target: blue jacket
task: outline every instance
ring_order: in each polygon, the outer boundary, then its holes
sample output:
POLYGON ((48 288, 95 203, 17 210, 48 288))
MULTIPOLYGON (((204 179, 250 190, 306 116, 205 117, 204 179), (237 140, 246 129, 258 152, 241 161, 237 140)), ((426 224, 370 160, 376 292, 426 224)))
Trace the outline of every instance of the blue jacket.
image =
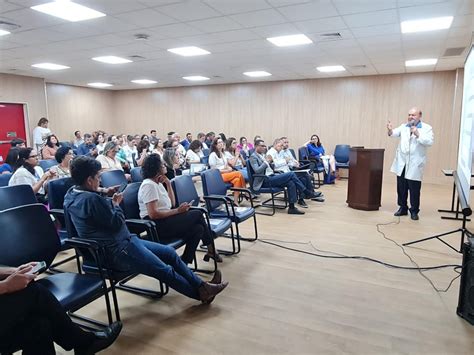
POLYGON ((106 248, 107 252, 115 255, 127 246, 130 239, 131 235, 126 226, 124 214, 120 207, 114 206, 110 200, 103 197, 98 193, 89 191, 81 190, 76 187, 72 187, 67 193, 64 200, 64 207, 66 223, 71 222, 79 238, 90 239, 95 241, 106 248))
POLYGON ((77 155, 82 155, 91 156, 91 151, 96 148, 96 145, 94 144, 87 145, 84 143, 82 143, 77 149, 77 155))
POLYGON ((325 155, 325 151, 323 146, 322 145, 318 147, 318 146, 312 144, 308 144, 307 146, 310 156, 320 157, 325 155))

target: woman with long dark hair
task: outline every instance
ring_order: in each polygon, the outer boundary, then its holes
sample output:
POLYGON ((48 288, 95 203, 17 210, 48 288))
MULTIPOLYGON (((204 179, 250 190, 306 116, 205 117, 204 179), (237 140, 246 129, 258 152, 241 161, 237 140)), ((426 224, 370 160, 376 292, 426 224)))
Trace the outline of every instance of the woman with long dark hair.
POLYGON ((4 162, 0 167, 0 174, 10 173, 14 173, 13 172, 16 166, 18 160, 19 150, 21 148, 12 147, 9 151, 4 162))
POLYGON ((60 145, 59 144, 58 137, 57 139, 56 135, 52 134, 47 137, 46 143, 45 145, 42 149, 42 159, 47 160, 55 159, 55 155, 60 145))
POLYGON ((308 149, 311 158, 321 160, 325 168, 327 174, 330 174, 335 177, 336 173, 335 157, 332 155, 326 155, 325 150, 322 144, 318 135, 312 134, 310 141, 306 145, 308 149))
POLYGON ((247 182, 248 178, 245 160, 241 154, 241 150, 237 146, 237 140, 233 137, 229 137, 226 142, 225 146, 226 144, 224 155, 227 160, 227 164, 238 171, 241 172, 247 182))

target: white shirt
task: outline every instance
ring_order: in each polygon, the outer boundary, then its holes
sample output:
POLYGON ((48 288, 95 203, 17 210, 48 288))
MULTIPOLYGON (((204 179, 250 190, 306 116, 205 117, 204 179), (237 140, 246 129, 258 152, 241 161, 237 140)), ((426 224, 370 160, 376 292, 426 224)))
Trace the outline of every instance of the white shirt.
POLYGON ((33 133, 33 141, 35 145, 42 145, 46 142, 47 136, 51 134, 51 130, 49 128, 45 128, 38 126, 34 128, 33 133))
POLYGON ((227 160, 224 154, 222 157, 223 158, 219 158, 215 152, 212 152, 209 157, 209 158, 208 162, 211 169, 217 169, 222 170, 226 168, 227 164, 227 160))
POLYGON ((104 155, 99 155, 96 159, 101 165, 102 169, 107 170, 122 170, 123 172, 123 169, 120 162, 117 158, 113 159, 104 155))
POLYGON ((209 148, 205 142, 202 142, 202 149, 209 149, 209 148))
POLYGON ((135 154, 135 160, 138 159, 139 159, 137 150, 136 146, 131 147, 127 144, 122 148, 125 154, 126 159, 130 166, 131 167, 135 167, 135 165, 133 161, 133 154, 135 154))
MULTIPOLYGON (((224 154, 225 157, 227 162, 230 160, 232 160, 236 157, 229 152, 230 151, 225 151, 224 154)), ((243 168, 243 163, 240 157, 236 160, 235 168, 243 168)))
POLYGON ((266 154, 271 156, 273 160, 274 168, 276 171, 289 172, 290 170, 285 158, 284 158, 282 154, 283 150, 279 152, 275 149, 272 147, 266 154))
POLYGON ((290 149, 282 149, 280 153, 281 157, 285 158, 286 161, 287 157, 289 159, 288 164, 291 167, 296 167, 300 165, 291 152, 290 149))
POLYGON ((200 161, 200 156, 196 153, 190 149, 186 152, 186 161, 190 163, 199 163, 200 161))
MULTIPOLYGON (((25 185, 29 185, 33 187, 41 178, 44 174, 43 170, 39 165, 34 167, 36 173, 35 175, 31 174, 26 168, 22 167, 18 168, 12 176, 9 181, 8 186, 25 185)), ((45 194, 44 187, 40 187, 42 188, 37 192, 40 194, 45 194)))
POLYGON ((158 184, 150 179, 145 179, 142 183, 139 189, 138 194, 138 201, 140 213, 141 218, 148 216, 148 212, 146 204, 157 200, 158 210, 170 210, 172 206, 171 205, 171 201, 167 192, 162 183, 158 184))
POLYGON ((96 147, 99 155, 103 153, 101 152, 103 152, 105 147, 105 143, 101 143, 103 144, 97 144, 96 147))

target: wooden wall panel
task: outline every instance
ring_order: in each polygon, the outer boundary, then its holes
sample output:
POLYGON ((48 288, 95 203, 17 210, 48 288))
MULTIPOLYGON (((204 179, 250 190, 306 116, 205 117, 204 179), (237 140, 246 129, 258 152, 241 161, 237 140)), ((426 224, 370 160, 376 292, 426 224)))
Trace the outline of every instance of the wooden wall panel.
POLYGON ((101 129, 111 133, 117 125, 112 114, 114 105, 113 98, 114 93, 112 91, 48 83, 46 86, 48 101, 48 106, 50 125, 53 131, 62 140, 72 140, 74 131, 79 130, 84 133, 101 129))
POLYGON ((439 171, 443 168, 455 167, 459 122, 459 109, 455 110, 455 120, 452 119, 454 90, 456 71, 420 73, 291 81, 174 88, 118 91, 114 93, 114 117, 118 131, 143 133, 155 127, 161 136, 171 130, 179 130, 183 136, 187 131, 194 133, 211 131, 223 132, 228 136, 239 137, 243 135, 252 140, 255 134, 262 135, 267 142, 286 134, 294 147, 301 145, 314 133, 319 134, 327 151, 333 152, 335 144, 361 145, 372 148, 385 148, 385 170, 387 177, 398 141, 387 137, 385 126, 389 118, 395 126, 405 121, 409 107, 418 106, 423 110, 424 120, 434 127, 435 144, 429 151, 429 159, 425 176, 426 182, 446 182, 439 171))
MULTIPOLYGON (((0 74, 0 102, 9 103, 23 103, 27 105, 27 111, 29 127, 25 128, 31 132, 41 117, 47 116, 47 109, 45 93, 45 84, 43 79, 24 76, 5 74, 0 74)), ((29 139, 32 140, 31 133, 29 139)))

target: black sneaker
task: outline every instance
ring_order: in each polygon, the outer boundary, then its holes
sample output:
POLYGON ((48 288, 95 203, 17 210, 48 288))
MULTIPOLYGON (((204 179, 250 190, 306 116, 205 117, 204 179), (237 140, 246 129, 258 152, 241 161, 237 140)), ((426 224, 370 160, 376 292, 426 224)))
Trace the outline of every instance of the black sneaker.
POLYGON ((411 213, 411 219, 414 220, 419 220, 419 217, 417 213, 411 213))
POLYGON ((308 206, 304 200, 303 199, 299 199, 301 200, 298 200, 297 204, 301 207, 304 208, 308 208, 308 206))
POLYGON ((116 339, 120 333, 122 328, 122 322, 114 322, 103 330, 94 332, 95 340, 88 346, 75 349, 75 355, 88 355, 97 353, 113 344, 116 339))
POLYGON ((394 214, 394 216, 403 216, 408 215, 408 211, 402 208, 399 208, 394 214))
POLYGON ((300 215, 304 215, 306 213, 302 211, 301 211, 295 207, 293 208, 289 208, 288 210, 288 214, 300 215))

